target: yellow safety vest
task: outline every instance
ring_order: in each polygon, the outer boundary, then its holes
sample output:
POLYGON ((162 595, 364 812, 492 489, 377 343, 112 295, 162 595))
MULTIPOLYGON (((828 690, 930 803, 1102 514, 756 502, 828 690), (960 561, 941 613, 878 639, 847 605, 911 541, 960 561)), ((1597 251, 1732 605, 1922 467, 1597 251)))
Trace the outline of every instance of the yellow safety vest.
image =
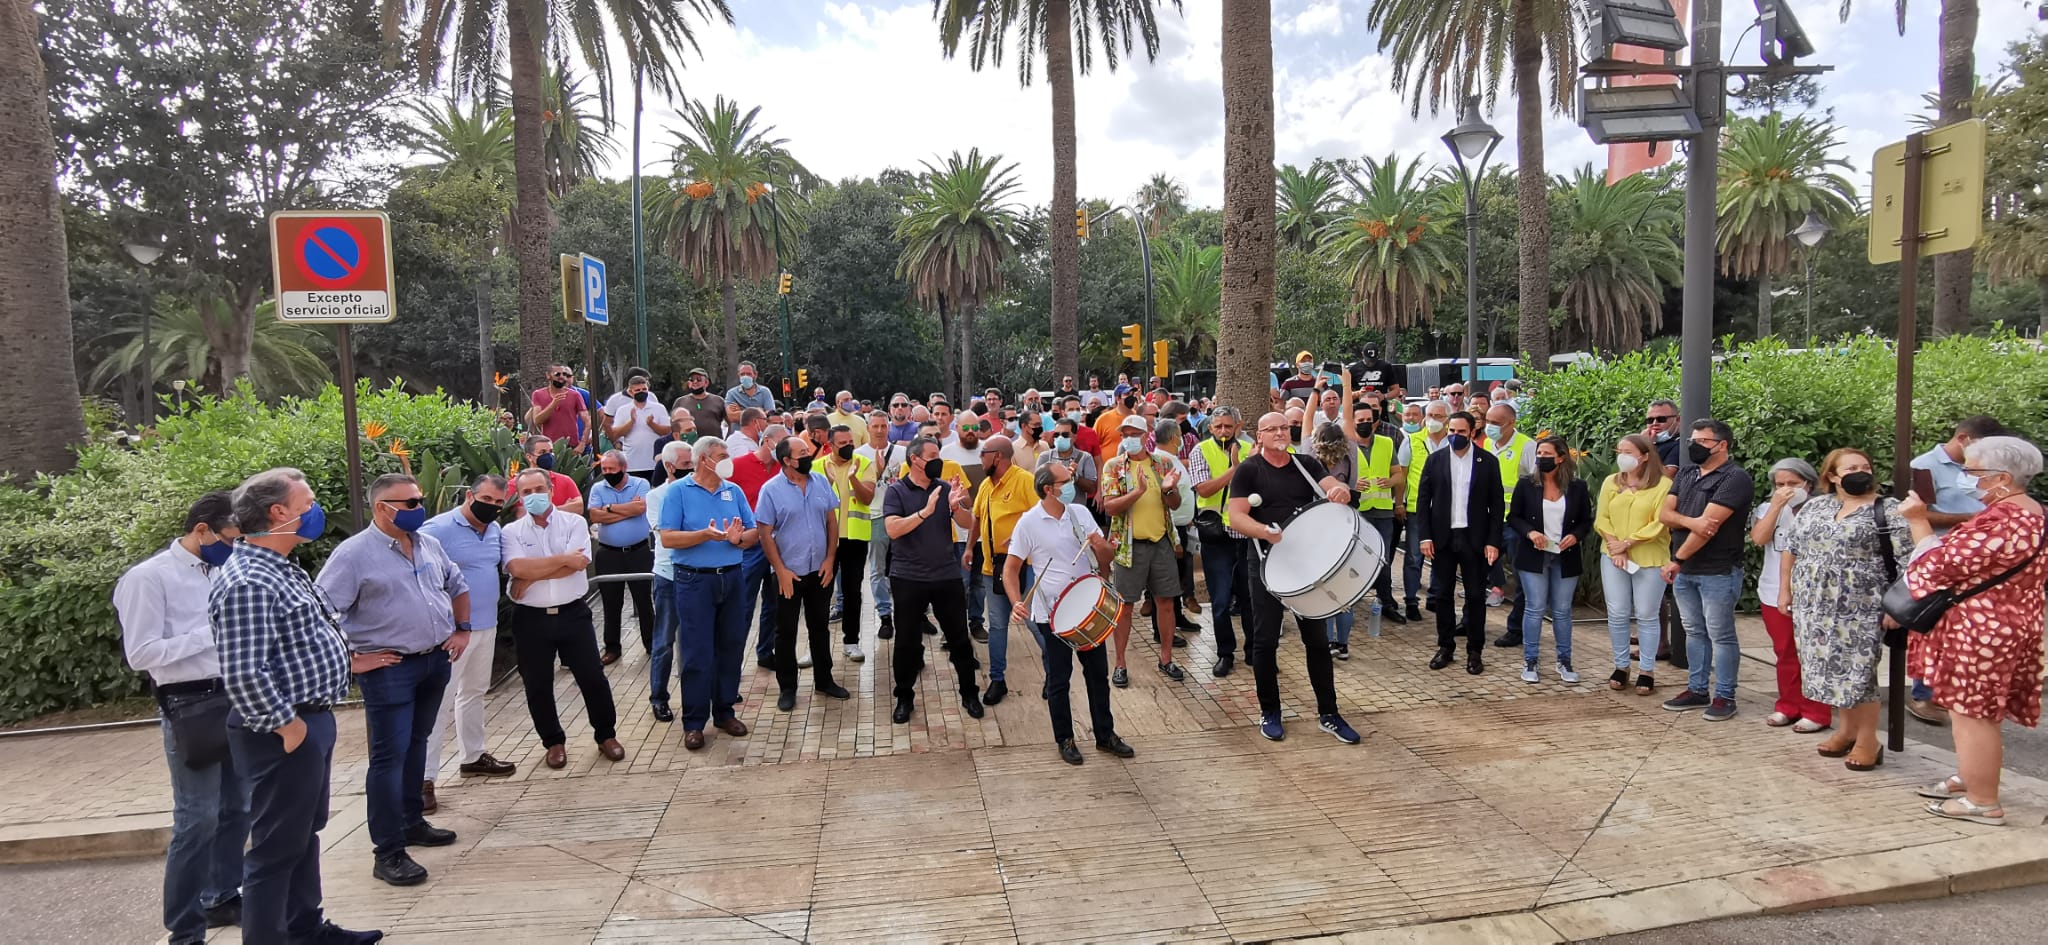
POLYGON ((1362 491, 1357 506, 1361 511, 1392 510, 1394 506, 1391 478, 1394 452, 1391 439, 1380 435, 1375 435, 1372 440, 1372 449, 1369 456, 1354 443, 1354 450, 1357 455, 1356 465, 1362 472, 1361 478, 1389 480, 1388 485, 1375 489, 1362 491))
MULTIPOLYGON (((1232 468, 1229 455, 1213 436, 1204 436, 1198 445, 1212 479, 1224 471, 1232 468)), ((1217 491, 1211 496, 1203 497, 1197 492, 1196 506, 1198 511, 1204 509, 1215 509, 1220 511, 1226 527, 1230 521, 1227 499, 1231 490, 1226 488, 1217 491)), ((1241 436, 1236 441, 1243 447, 1239 452, 1239 462, 1256 451, 1256 446, 1241 436)))
POLYGON ((1425 431, 1409 435, 1408 442, 1411 452, 1406 478, 1407 498, 1407 511, 1412 514, 1418 511, 1420 483, 1424 466, 1429 456, 1436 452, 1430 446, 1429 434, 1425 431))
POLYGON ((1493 451, 1499 461, 1500 473, 1503 484, 1504 498, 1510 499, 1519 480, 1521 461, 1526 452, 1534 449, 1534 439, 1518 431, 1506 444, 1493 451))
POLYGON ((865 479, 870 477, 872 465, 868 458, 857 454, 846 465, 851 467, 851 474, 843 481, 834 477, 832 470, 835 464, 828 462, 824 464, 826 475, 833 484, 839 502, 838 517, 841 537, 853 540, 870 541, 872 534, 872 522, 869 516, 870 506, 857 500, 852 488, 852 479, 856 477, 865 479))

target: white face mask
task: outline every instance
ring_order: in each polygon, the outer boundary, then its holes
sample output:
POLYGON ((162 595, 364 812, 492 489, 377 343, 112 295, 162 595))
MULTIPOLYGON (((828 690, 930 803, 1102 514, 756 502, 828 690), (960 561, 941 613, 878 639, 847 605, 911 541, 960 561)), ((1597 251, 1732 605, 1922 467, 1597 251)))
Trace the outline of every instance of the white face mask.
POLYGON ((729 479, 733 471, 733 460, 729 457, 720 460, 715 466, 713 470, 716 476, 721 480, 725 480, 729 479))
POLYGON ((1433 418, 1425 420, 1425 427, 1429 433, 1434 434, 1441 433, 1447 425, 1447 421, 1433 418))
POLYGON ((1640 460, 1632 454, 1616 453, 1616 465, 1619 472, 1628 473, 1634 471, 1640 464, 1640 460))

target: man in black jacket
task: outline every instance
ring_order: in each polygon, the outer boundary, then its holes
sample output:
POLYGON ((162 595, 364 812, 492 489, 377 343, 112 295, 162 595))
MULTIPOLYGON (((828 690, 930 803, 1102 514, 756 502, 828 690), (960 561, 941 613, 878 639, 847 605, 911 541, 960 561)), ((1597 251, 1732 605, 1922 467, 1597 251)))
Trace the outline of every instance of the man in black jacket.
POLYGON ((1422 553, 1438 568, 1446 569, 1443 580, 1431 581, 1438 628, 1438 647, 1428 666, 1440 670, 1452 661, 1460 632, 1467 639, 1467 672, 1476 676, 1483 671, 1486 569, 1499 558, 1505 499, 1500 487, 1498 460, 1487 451, 1473 446, 1474 417, 1460 410, 1448 418, 1449 447, 1428 457, 1423 468, 1416 519, 1422 553), (1454 612, 1457 578, 1463 578, 1465 605, 1461 626, 1454 612))

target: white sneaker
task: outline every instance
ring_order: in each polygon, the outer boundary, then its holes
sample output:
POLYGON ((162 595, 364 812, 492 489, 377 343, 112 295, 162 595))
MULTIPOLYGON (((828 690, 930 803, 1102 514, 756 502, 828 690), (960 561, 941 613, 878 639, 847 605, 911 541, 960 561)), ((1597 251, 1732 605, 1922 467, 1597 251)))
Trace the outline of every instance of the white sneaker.
POLYGON ((1488 590, 1486 598, 1486 606, 1490 608, 1496 608, 1502 605, 1505 599, 1504 590, 1499 588, 1493 588, 1488 590))
POLYGON ((813 660, 810 654, 807 653, 800 656, 798 660, 798 668, 809 668, 813 666, 813 660))
POLYGON ((860 646, 856 644, 849 644, 844 646, 844 654, 847 659, 853 662, 864 662, 866 657, 864 652, 860 646))
POLYGON ((1580 677, 1568 664, 1560 663, 1557 667, 1558 674, 1561 681, 1567 684, 1576 684, 1580 682, 1580 677))
POLYGON ((1536 683, 1539 679, 1537 671, 1534 663, 1525 663, 1520 675, 1521 680, 1526 683, 1536 683))

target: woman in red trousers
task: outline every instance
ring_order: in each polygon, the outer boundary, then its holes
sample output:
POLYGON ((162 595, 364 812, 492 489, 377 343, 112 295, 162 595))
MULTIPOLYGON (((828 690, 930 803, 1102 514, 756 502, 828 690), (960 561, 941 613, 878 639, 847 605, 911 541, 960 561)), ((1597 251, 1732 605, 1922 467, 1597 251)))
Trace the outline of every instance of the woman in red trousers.
POLYGON ((1750 540, 1763 548, 1763 561, 1759 573, 1758 588, 1763 620, 1775 650, 1778 693, 1773 712, 1764 721, 1771 727, 1791 726, 1796 733, 1815 733, 1831 728, 1832 711, 1829 705, 1806 698, 1802 691, 1800 659, 1794 642, 1792 616, 1775 606, 1780 597, 1780 558, 1797 512, 1818 486, 1818 477, 1812 466, 1803 459, 1783 458, 1770 471, 1773 493, 1768 503, 1757 506, 1750 540))

